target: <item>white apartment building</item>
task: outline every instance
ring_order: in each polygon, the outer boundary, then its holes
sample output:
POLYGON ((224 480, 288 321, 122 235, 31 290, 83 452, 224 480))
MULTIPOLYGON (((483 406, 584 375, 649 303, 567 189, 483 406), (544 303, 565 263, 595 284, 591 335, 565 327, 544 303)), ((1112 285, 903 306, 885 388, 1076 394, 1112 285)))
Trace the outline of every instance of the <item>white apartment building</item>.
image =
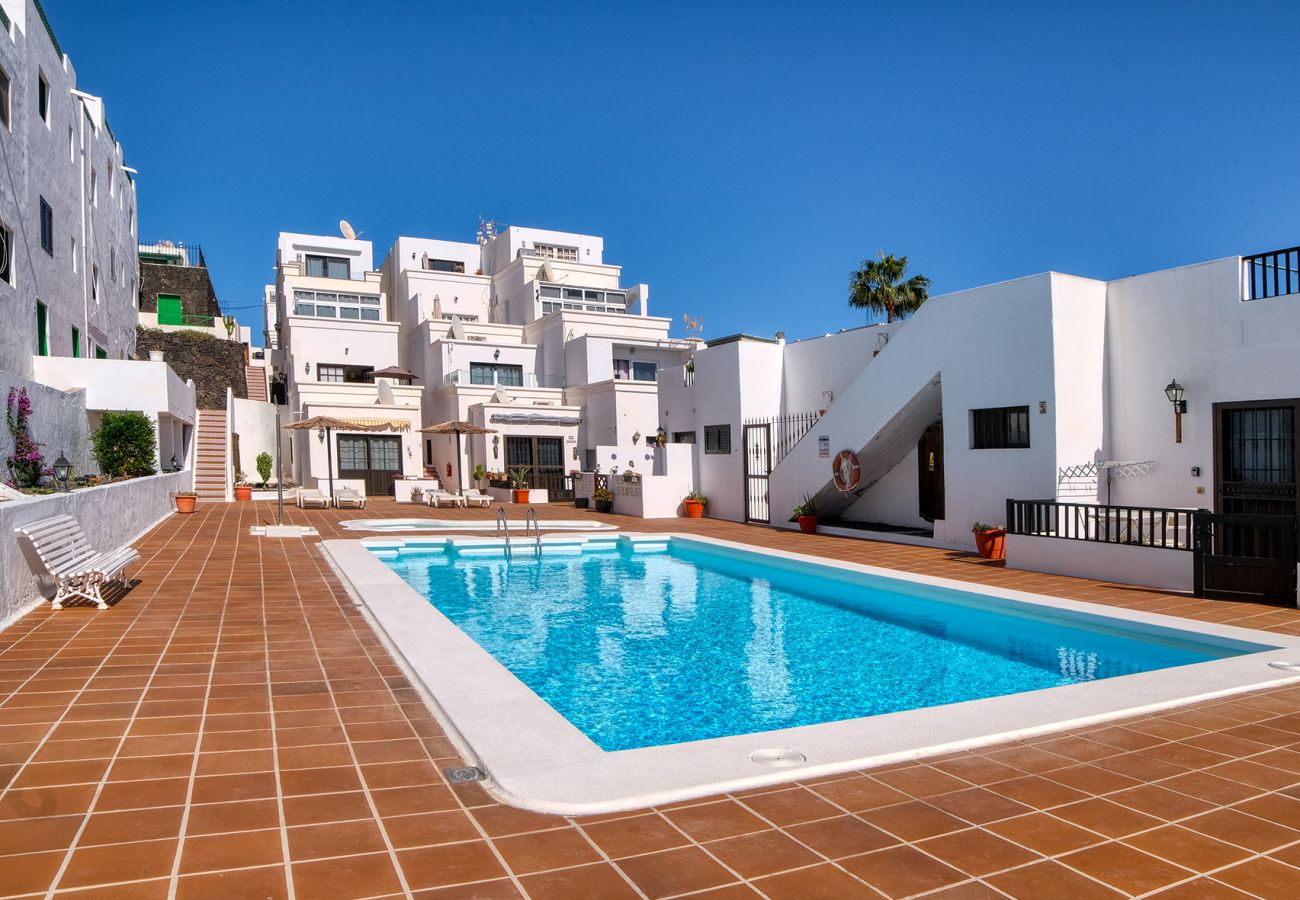
POLYGON ((0 164, 6 170, 0 178, 0 309, 7 327, 0 330, 0 370, 30 379, 35 356, 127 359, 134 351, 138 276, 136 254, 136 188, 131 172, 124 167, 123 152, 110 127, 102 99, 78 89, 75 68, 59 44, 37 0, 0 0, 0 164))
POLYGON ((655 435, 662 423, 657 401, 660 370, 686 362, 697 343, 668 337, 671 319, 650 315, 648 285, 623 285, 620 266, 605 262, 603 239, 595 236, 511 226, 498 232, 488 226, 474 243, 399 237, 381 265, 382 283, 401 322, 401 364, 421 379, 425 423, 465 420, 497 432, 463 439, 459 462, 453 437, 426 435, 423 462, 444 476, 458 464, 468 473, 480 465, 491 473, 528 467, 534 489, 547 490, 550 500, 572 497, 565 473, 595 466, 598 446, 628 446, 655 435))
MULTIPOLYGON (((340 430, 330 433, 331 445, 325 444, 326 434, 296 431, 280 438, 289 472, 304 486, 327 488, 332 470, 334 486, 351 485, 368 494, 390 494, 396 477, 415 477, 422 473, 417 430, 421 427, 421 389, 394 378, 373 378, 370 373, 399 365, 399 325, 374 265, 371 241, 283 232, 278 239, 275 285, 267 288, 267 328, 272 366, 284 378, 289 409, 284 424, 324 415, 366 426, 385 426, 381 432, 340 430)), ((251 458, 275 437, 258 436, 240 429, 241 455, 251 458)), ((249 401, 236 401, 235 418, 264 430, 269 422, 242 409, 249 401)))
POLYGON ((1007 550, 1012 565, 1147 583, 1190 588, 1192 554, 1127 549, 1116 559, 1104 542, 1192 547, 1184 510, 1295 516, 1297 510, 1297 410, 1300 382, 1300 250, 1293 248, 1105 281, 1050 272, 931 298, 909 321, 853 330, 791 343, 743 336, 715 341, 696 354, 690 380, 681 369, 661 375, 661 400, 671 434, 698 431, 697 478, 711 515, 791 527, 792 511, 807 493, 818 500, 823 518, 931 532, 937 544, 970 549, 973 522, 1008 523, 1008 501, 1050 501, 1054 532, 1083 521, 1082 540, 1012 541, 1007 550), (858 483, 845 492, 833 482, 833 464, 841 450, 857 455, 858 483), (1077 510, 1074 505, 1159 508, 1160 514, 1118 512, 1098 527, 1095 509, 1077 510), (1186 411, 1177 413, 1165 388, 1180 386, 1186 411))

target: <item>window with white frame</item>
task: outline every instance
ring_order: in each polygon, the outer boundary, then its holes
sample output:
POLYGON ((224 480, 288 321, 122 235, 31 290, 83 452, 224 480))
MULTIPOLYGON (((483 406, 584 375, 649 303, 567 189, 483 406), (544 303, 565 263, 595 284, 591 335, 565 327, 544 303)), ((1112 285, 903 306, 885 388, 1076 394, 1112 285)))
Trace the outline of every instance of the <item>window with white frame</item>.
POLYGON ((319 382, 338 383, 344 382, 344 367, 340 365, 318 365, 317 370, 317 378, 319 382))
POLYGON ((310 316, 320 318, 335 318, 349 320, 382 321, 380 295, 323 292, 295 290, 293 314, 299 316, 310 316))
POLYGON ((613 360, 614 376, 615 380, 628 380, 652 382, 657 381, 657 363, 652 361, 636 361, 617 358, 613 360))
POLYGON ((40 119, 48 125, 50 121, 50 102, 51 96, 50 85, 43 72, 38 72, 38 100, 37 109, 40 119))
POLYGON ((7 129, 11 129, 11 80, 6 70, 0 66, 0 123, 7 129))
POLYGON ((545 258, 560 261, 578 261, 578 248, 574 247, 541 243, 534 242, 534 249, 537 255, 545 258))
POLYGON ((571 287, 543 283, 538 285, 538 296, 541 301, 543 315, 563 310, 581 311, 614 314, 626 314, 626 291, 571 287))
POLYGON ((0 221, 0 281, 13 287, 14 283, 14 267, 12 263, 13 233, 4 223, 0 221))

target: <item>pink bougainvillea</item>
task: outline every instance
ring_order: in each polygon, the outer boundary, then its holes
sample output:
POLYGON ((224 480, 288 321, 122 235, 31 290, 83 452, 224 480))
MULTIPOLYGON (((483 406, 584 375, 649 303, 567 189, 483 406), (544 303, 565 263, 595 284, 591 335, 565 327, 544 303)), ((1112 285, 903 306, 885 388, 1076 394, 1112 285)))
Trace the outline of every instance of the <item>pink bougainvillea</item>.
POLYGON ((17 487, 32 487, 38 484, 45 468, 43 456, 31 435, 28 421, 32 412, 32 405, 25 389, 18 389, 11 387, 8 394, 6 408, 6 423, 14 442, 14 451, 6 460, 11 476, 10 483, 17 487))

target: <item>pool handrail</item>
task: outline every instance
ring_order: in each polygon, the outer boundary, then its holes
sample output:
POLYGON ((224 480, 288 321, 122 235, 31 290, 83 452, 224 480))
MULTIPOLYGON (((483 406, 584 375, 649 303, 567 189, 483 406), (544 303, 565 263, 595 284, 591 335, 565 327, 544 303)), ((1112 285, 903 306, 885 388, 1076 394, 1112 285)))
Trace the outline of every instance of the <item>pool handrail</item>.
POLYGON ((511 546, 508 523, 504 507, 498 507, 496 518, 496 528, 495 535, 498 537, 504 536, 505 555, 507 559, 511 559, 511 546))
POLYGON ((535 554, 539 559, 542 554, 542 550, 540 536, 540 528, 536 512, 534 507, 530 507, 527 512, 525 517, 524 532, 524 539, 527 539, 529 524, 533 526, 535 537, 535 554))

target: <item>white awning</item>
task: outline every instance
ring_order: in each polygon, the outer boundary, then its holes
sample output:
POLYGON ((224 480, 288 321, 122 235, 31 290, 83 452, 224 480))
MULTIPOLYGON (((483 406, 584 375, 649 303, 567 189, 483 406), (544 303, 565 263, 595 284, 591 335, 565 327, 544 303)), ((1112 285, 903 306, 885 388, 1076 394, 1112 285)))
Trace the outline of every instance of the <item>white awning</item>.
POLYGON ((548 425, 559 426, 575 426, 581 423, 581 417, 539 413, 495 413, 490 416, 490 422, 502 424, 548 425))

